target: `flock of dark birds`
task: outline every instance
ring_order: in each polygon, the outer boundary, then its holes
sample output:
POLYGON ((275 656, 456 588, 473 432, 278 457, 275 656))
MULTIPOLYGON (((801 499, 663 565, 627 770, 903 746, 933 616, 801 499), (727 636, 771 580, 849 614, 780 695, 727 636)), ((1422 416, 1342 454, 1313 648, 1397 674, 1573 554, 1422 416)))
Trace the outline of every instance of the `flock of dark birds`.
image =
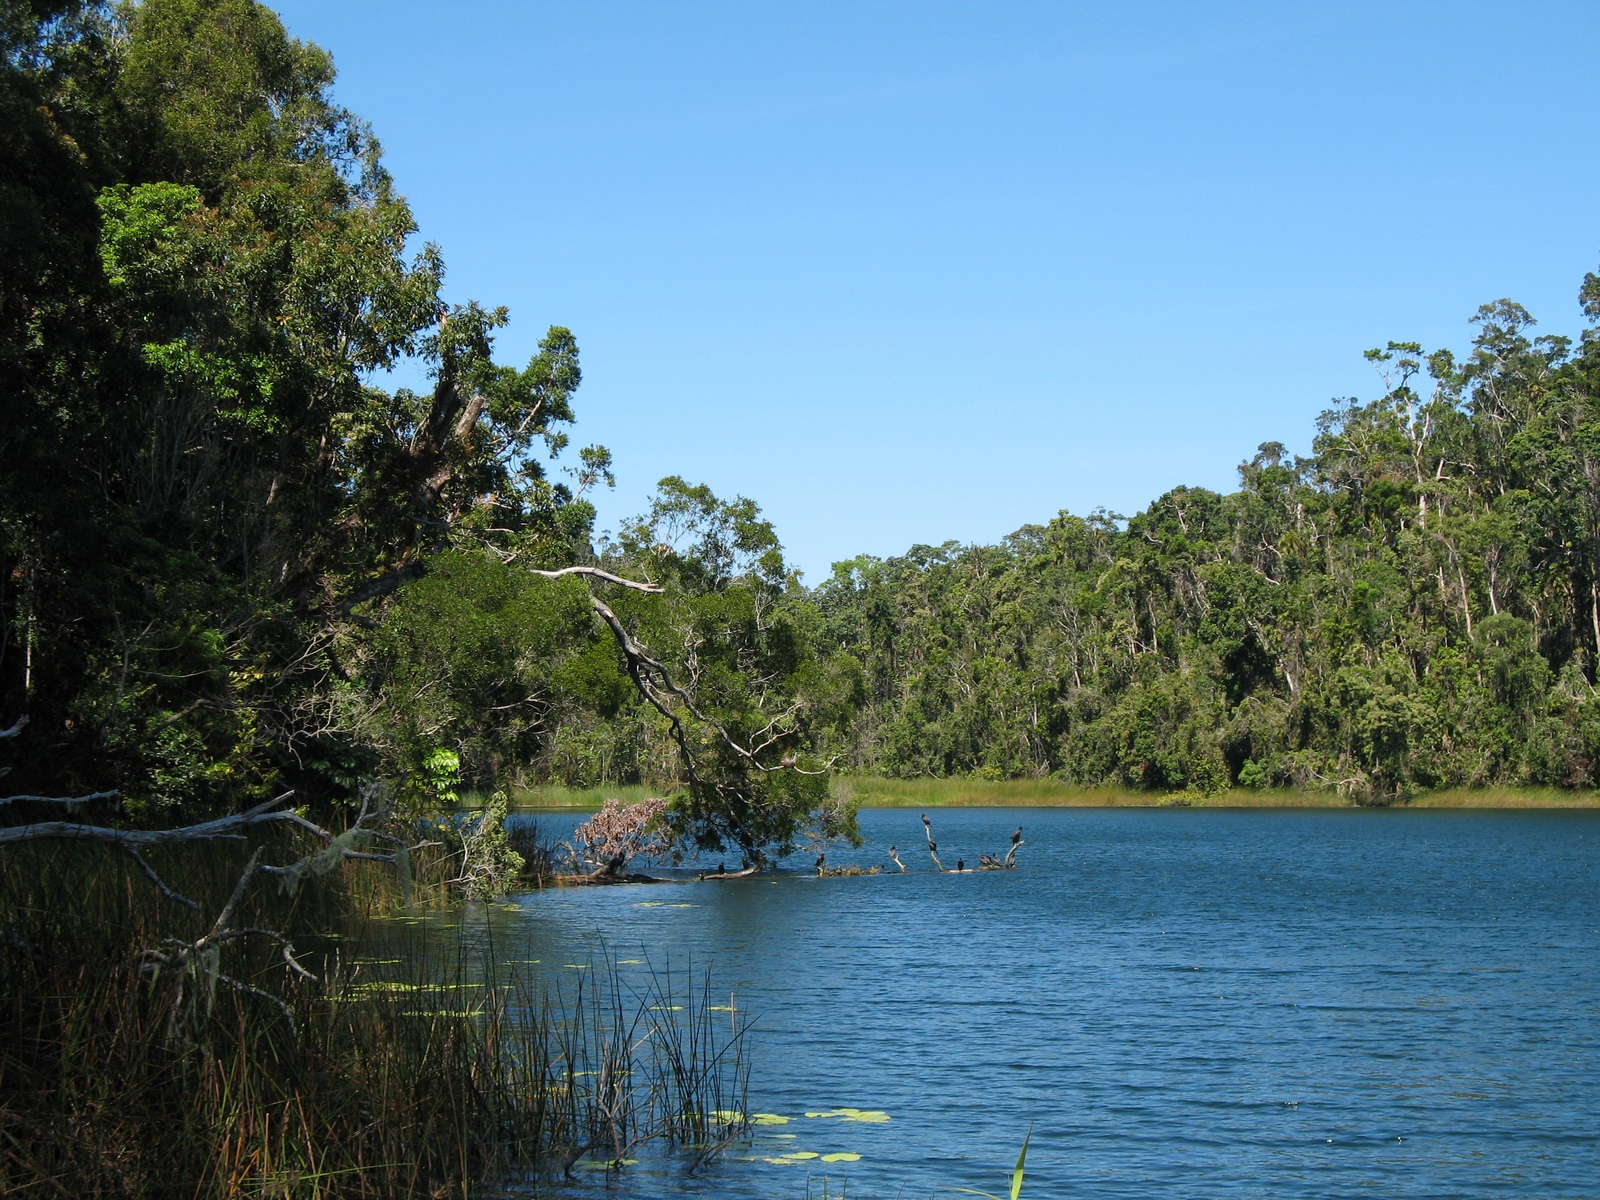
MULTIPOLYGON (((1015 869, 1017 851, 1024 841, 1020 824, 1011 836, 1009 849, 1003 859, 989 854, 979 854, 979 866, 972 868, 967 867, 963 859, 958 859, 955 868, 945 868, 938 856, 938 845, 932 834, 931 820, 923 813, 921 819, 924 826, 929 853, 939 873, 975 873, 981 871, 1015 869)), ((887 855, 903 874, 909 870, 900 857, 896 845, 890 845, 887 855)), ((817 855, 816 866, 819 875, 828 873, 825 863, 826 851, 817 855)))

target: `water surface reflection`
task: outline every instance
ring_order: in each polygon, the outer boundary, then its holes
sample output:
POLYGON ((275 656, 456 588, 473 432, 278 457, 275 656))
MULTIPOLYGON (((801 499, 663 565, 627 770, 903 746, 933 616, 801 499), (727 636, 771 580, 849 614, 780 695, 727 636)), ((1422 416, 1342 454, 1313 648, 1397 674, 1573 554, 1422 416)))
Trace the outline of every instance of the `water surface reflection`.
MULTIPOLYGON (((1018 822, 1027 836, 1017 872, 934 875, 915 811, 864 811, 865 849, 829 861, 883 864, 892 841, 913 873, 826 879, 796 871, 734 883, 557 890, 525 895, 486 914, 501 954, 560 972, 604 943, 629 971, 703 964, 756 1022, 752 1109, 793 1118, 760 1129, 753 1147, 686 1179, 671 1171, 635 1170, 617 1189, 627 1196, 801 1197, 825 1170, 835 1183, 848 1170, 851 1196, 922 1197, 955 1185, 999 1192, 1025 1130, 1035 1128, 1025 1197, 1592 1196, 1600 1174, 1597 951, 1600 942, 1600 812, 1538 812, 970 809, 933 813, 943 861, 1002 851, 1018 822), (888 1113, 888 1122, 803 1114, 845 1109, 888 1113), (819 1156, 780 1166, 765 1160, 796 1152, 819 1156), (821 1164, 822 1154, 861 1154, 860 1161, 821 1164)), ((576 818, 540 814, 542 825, 564 835, 576 818)))

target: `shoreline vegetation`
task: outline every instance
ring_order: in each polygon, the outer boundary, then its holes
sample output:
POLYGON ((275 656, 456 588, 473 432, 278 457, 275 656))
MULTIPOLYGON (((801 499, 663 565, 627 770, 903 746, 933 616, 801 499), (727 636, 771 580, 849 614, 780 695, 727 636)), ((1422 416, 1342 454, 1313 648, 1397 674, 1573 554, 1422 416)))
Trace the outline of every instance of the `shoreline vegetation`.
POLYGON ((295 854, 293 839, 273 833, 253 849, 228 842, 151 849, 149 862, 196 907, 177 904, 106 846, 66 842, 13 846, 0 880, 0 992, 9 998, 0 1015, 0 1195, 175 1197, 467 1196, 503 1181, 616 1170, 647 1146, 695 1164, 744 1132, 749 1067, 742 1028, 720 1018, 711 978, 650 969, 648 980, 625 980, 602 950, 570 981, 539 974, 500 956, 488 932, 469 942, 451 922, 452 898, 434 880, 450 856, 417 854, 405 904, 392 870, 371 861, 338 861, 293 889, 243 886, 264 849, 271 859, 295 854), (194 938, 196 952, 180 963, 174 949, 194 938), (429 913, 445 917, 440 931, 430 932, 429 913))
MULTIPOLYGON (((1114 788, 1091 788, 1051 779, 990 780, 965 778, 895 779, 841 775, 832 781, 833 796, 863 808, 1003 807, 1078 808, 1127 807, 1280 808, 1340 808, 1373 807, 1333 791, 1231 789, 1211 795, 1179 792, 1165 793, 1114 788)), ((1455 788, 1403 798, 1383 807, 1409 809, 1600 809, 1600 791, 1571 791, 1553 788, 1491 786, 1473 789, 1455 788)), ((544 785, 510 791, 511 811, 598 809, 607 798, 633 804, 653 794, 645 785, 614 785, 586 788, 544 785)), ((477 798, 465 796, 469 806, 477 798)))

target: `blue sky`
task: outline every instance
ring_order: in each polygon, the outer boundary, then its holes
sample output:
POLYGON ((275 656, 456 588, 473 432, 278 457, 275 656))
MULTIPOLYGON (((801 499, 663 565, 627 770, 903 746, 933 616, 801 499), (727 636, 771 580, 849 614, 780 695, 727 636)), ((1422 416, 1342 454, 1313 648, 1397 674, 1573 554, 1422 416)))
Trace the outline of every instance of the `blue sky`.
POLYGON ((1308 450, 1313 417, 1335 396, 1373 396, 1377 382, 1360 351, 1393 338, 1462 348, 1477 305, 1507 295, 1528 305, 1546 332, 1576 332, 1578 282, 1600 263, 1600 128, 1596 122, 1600 4, 689 3, 437 3, 293 0, 276 4, 292 33, 328 47, 341 70, 337 98, 372 122, 426 236, 444 247, 450 298, 510 306, 500 358, 522 364, 552 322, 575 330, 586 369, 573 441, 612 447, 619 487, 600 499, 603 526, 644 507, 657 479, 672 472, 760 502, 811 583, 854 554, 897 555, 916 542, 989 541, 1062 510, 1134 512, 1177 483, 1232 489, 1236 464, 1265 439, 1308 450))

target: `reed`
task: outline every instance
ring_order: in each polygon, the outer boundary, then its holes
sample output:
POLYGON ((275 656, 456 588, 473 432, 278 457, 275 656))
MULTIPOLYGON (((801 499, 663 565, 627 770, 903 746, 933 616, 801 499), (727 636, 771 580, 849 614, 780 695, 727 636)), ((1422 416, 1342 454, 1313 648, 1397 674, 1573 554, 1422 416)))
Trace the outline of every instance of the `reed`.
MULTIPOLYGON (((357 960, 346 948, 361 939, 326 936, 360 929, 363 903, 392 887, 370 864, 350 864, 289 896, 269 887, 252 890, 243 920, 289 930, 316 979, 287 979, 275 947, 230 946, 214 973, 224 972, 254 991, 212 985, 205 1003, 178 1011, 171 982, 139 970, 139 952, 170 938, 192 940, 206 918, 163 897, 103 848, 69 844, 14 847, 0 863, 0 996, 0 1195, 168 1197, 465 1197, 488 1181, 573 1168, 584 1157, 615 1165, 652 1138, 702 1149, 718 1131, 718 1111, 742 1110, 747 1073, 741 1030, 711 1019, 709 982, 678 997, 667 975, 636 992, 604 967, 563 995, 496 959, 491 941, 417 933, 382 965, 357 960)), ((241 866, 242 853, 225 844, 168 856, 157 867, 172 886, 215 914, 241 866)))

